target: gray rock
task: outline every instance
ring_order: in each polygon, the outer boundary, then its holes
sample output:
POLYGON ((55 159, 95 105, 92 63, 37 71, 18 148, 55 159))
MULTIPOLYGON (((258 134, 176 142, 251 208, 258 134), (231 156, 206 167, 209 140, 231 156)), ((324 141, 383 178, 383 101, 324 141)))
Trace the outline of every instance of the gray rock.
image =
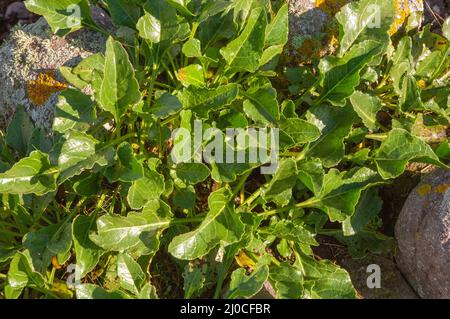
POLYGON ((400 214, 396 224, 395 233, 398 243, 398 249, 396 260, 399 267, 412 286, 422 298, 450 298, 450 171, 437 170, 425 177, 409 196, 400 214))
MULTIPOLYGON (((63 37, 54 36, 44 18, 40 18, 37 22, 24 26, 19 26, 12 30, 9 39, 0 48, 0 129, 4 130, 9 123, 17 105, 23 105, 37 127, 43 128, 49 133, 53 121, 55 105, 59 95, 58 90, 46 97, 42 103, 30 100, 33 93, 31 84, 38 79, 39 75, 46 74, 51 74, 54 80, 63 83, 64 81, 58 70, 62 66, 74 67, 83 59, 94 53, 105 51, 105 38, 101 33, 83 29, 63 37)), ((107 21, 100 21, 102 25, 108 25, 107 21)), ((105 19, 100 13, 95 16, 105 19)))

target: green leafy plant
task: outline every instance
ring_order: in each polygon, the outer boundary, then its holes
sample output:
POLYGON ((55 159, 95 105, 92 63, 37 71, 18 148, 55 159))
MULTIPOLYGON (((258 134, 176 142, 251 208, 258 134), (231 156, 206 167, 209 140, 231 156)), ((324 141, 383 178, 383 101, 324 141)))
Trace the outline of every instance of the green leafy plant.
POLYGON ((97 1, 109 14, 118 32, 112 33, 95 24, 90 15, 88 0, 27 0, 26 5, 32 11, 44 16, 54 32, 62 36, 86 26, 107 35, 106 51, 88 57, 77 66, 60 70, 71 86, 60 94, 51 135, 37 129, 19 105, 1 144, 0 185, 2 208, 0 216, 0 270, 0 286, 6 298, 33 297, 62 298, 146 298, 171 297, 248 298, 258 293, 266 281, 271 283, 278 298, 353 298, 357 297, 348 273, 330 261, 317 259, 312 249, 319 245, 316 235, 332 236, 347 245, 356 258, 391 247, 391 240, 378 232, 375 220, 382 206, 377 187, 401 176, 409 162, 422 162, 446 168, 450 156, 447 132, 449 121, 449 22, 444 25, 442 36, 430 31, 429 25, 417 30, 413 20, 391 37, 388 32, 394 20, 394 1, 383 1, 380 26, 372 27, 365 8, 380 1, 366 0, 346 5, 336 17, 340 25, 340 46, 336 55, 324 57, 317 65, 279 68, 278 63, 288 40, 288 7, 283 1, 119 0, 97 1), (260 175, 259 164, 174 163, 170 155, 175 143, 170 134, 183 127, 193 134, 193 120, 201 119, 203 128, 217 128, 224 137, 226 128, 265 127, 280 128, 280 162, 274 175, 260 175), (79 6, 76 22, 67 6, 79 6), (307 84, 301 78, 307 74, 313 80, 307 84))

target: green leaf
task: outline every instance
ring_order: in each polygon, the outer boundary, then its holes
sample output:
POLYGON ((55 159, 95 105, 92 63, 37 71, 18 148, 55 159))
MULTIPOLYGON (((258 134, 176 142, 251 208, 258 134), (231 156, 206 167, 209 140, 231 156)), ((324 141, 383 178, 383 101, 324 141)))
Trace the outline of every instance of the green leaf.
POLYGON ((318 127, 321 132, 321 136, 315 141, 310 144, 306 154, 311 158, 315 157, 321 159, 325 167, 330 167, 334 166, 341 161, 345 153, 345 147, 343 142, 344 138, 348 135, 353 124, 356 118, 356 114, 353 110, 352 107, 347 105, 347 106, 338 108, 326 106, 320 106, 311 108, 307 114, 308 121, 318 127))
POLYGON ((396 128, 389 132, 387 137, 376 152, 374 158, 380 174, 384 179, 389 179, 397 177, 403 173, 409 161, 428 163, 446 168, 448 167, 440 162, 439 159, 430 146, 420 139, 412 135, 405 130, 396 128))
POLYGON ((269 278, 275 290, 277 299, 298 299, 302 298, 303 294, 303 276, 301 271, 295 267, 286 262, 284 262, 277 266, 272 266, 270 269, 270 276, 269 278))
POLYGON ((246 274, 246 270, 244 268, 240 268, 234 271, 231 275, 231 280, 229 290, 227 294, 227 299, 246 298, 251 298, 261 290, 269 275, 269 267, 265 264, 258 267, 249 275, 246 274))
POLYGON ((154 171, 148 169, 144 169, 144 176, 138 180, 134 181, 129 189, 127 199, 129 204, 131 208, 135 209, 139 209, 145 206, 150 201, 159 199, 165 188, 164 181, 164 177, 158 173, 154 171))
POLYGON ((31 153, 33 151, 41 151, 45 153, 49 153, 51 150, 52 146, 52 142, 45 132, 44 129, 40 128, 35 128, 29 141, 27 148, 27 153, 31 153))
POLYGON ((355 44, 368 40, 387 41, 389 37, 387 33, 394 21, 395 13, 394 0, 361 0, 363 1, 346 4, 336 16, 336 18, 341 25, 340 34, 340 46, 339 55, 342 56, 355 44))
POLYGON ((90 15, 90 10, 89 1, 85 0, 26 0, 25 4, 28 10, 39 15, 44 16, 47 22, 50 26, 53 32, 59 36, 63 36, 71 32, 78 30, 84 26, 96 26, 90 15))
POLYGON ((17 105, 14 115, 8 127, 5 139, 7 144, 11 147, 17 151, 24 157, 27 153, 29 140, 31 139, 34 128, 34 125, 30 118, 26 112, 23 106, 17 105))
POLYGON ((37 231, 26 234, 23 240, 24 247, 28 249, 31 257, 32 263, 35 269, 42 272, 48 267, 53 257, 65 255, 70 249, 72 245, 72 227, 71 223, 65 222, 60 223, 41 228, 37 231))
POLYGON ((136 295, 138 295, 146 280, 146 276, 141 267, 134 259, 127 254, 123 253, 118 255, 117 268, 117 272, 120 282, 120 286, 124 289, 129 291, 136 295))
POLYGON ((316 195, 317 202, 316 206, 326 212, 332 221, 342 221, 354 213, 362 191, 369 187, 381 182, 381 180, 377 173, 369 168, 364 167, 359 169, 354 169, 347 172, 340 172, 336 169, 331 169, 324 177, 323 187, 320 193, 316 195))
POLYGON ((126 217, 114 215, 104 215, 97 219, 97 233, 90 234, 90 239, 97 245, 108 251, 130 252, 143 245, 148 249, 147 255, 156 251, 159 245, 158 237, 162 230, 168 227, 170 223, 170 208, 164 203, 157 200, 149 202, 142 212, 130 212, 126 217))
POLYGON ((250 90, 243 95, 247 98, 244 102, 244 111, 248 117, 258 124, 265 125, 272 123, 276 123, 279 119, 279 105, 277 99, 277 93, 275 89, 269 86, 264 87, 256 90, 250 90))
POLYGON ((45 286, 45 281, 42 275, 34 270, 32 265, 28 257, 24 254, 18 251, 11 261, 7 277, 8 283, 7 290, 5 287, 6 293, 6 297, 9 299, 17 299, 20 297, 22 290, 26 287, 35 287, 40 288, 45 286))
POLYGON ((142 166, 138 161, 134 155, 133 150, 131 146, 128 142, 122 142, 117 148, 117 157, 115 165, 107 168, 104 174, 108 179, 109 183, 113 183, 117 181, 128 182, 132 182, 141 179, 144 175, 144 170, 142 166))
POLYGON ((99 143, 96 139, 89 135, 78 131, 71 131, 65 135, 65 140, 62 146, 58 160, 58 166, 60 173, 58 184, 61 184, 68 179, 74 176, 81 174, 83 171, 92 169, 96 165, 105 166, 112 161, 114 152, 112 148, 102 149, 98 150, 99 143))
POLYGON ((416 68, 416 74, 419 76, 426 77, 430 78, 434 73, 440 66, 442 58, 442 53, 439 51, 435 51, 431 53, 425 58, 425 59, 419 62, 416 68))
POLYGON ((102 108, 107 111, 113 114, 116 121, 119 121, 120 117, 124 114, 131 105, 138 103, 141 98, 141 94, 139 90, 139 84, 135 76, 135 72, 125 49, 120 42, 115 41, 111 36, 107 42, 106 47, 105 60, 104 77, 101 86, 100 99, 99 101, 102 108))
POLYGON ((289 26, 288 22, 289 18, 288 13, 288 4, 284 4, 278 11, 276 16, 266 28, 265 41, 265 46, 276 46, 280 45, 284 46, 287 42, 288 38, 289 26))
POLYGON ((56 190, 56 179, 58 175, 58 170, 51 166, 48 155, 44 154, 39 151, 33 151, 29 156, 20 160, 10 169, 4 173, 0 174, 0 193, 17 194, 28 194, 45 195, 45 194, 56 190))
POLYGON ((245 27, 241 34, 234 40, 228 43, 226 47, 220 50, 220 52, 224 58, 231 73, 239 72, 241 71, 254 72, 258 69, 260 64, 259 61, 263 52, 265 37, 265 32, 267 24, 266 10, 260 6, 252 10, 245 27))
POLYGON ((166 92, 165 92, 156 100, 155 104, 151 110, 151 112, 155 117, 160 118, 165 118, 173 114, 174 114, 182 108, 182 105, 180 101, 177 97, 166 92))
POLYGON ((169 245, 168 250, 174 257, 184 260, 191 260, 202 257, 218 245, 225 247, 240 240, 244 233, 244 226, 234 208, 232 195, 230 190, 225 187, 215 192, 211 193, 208 200, 210 210, 205 218, 198 228, 191 232, 176 236, 169 245))
POLYGON ((92 284, 82 284, 76 286, 76 295, 78 299, 128 299, 131 298, 124 293, 120 291, 108 291, 99 286, 92 284))
POLYGON ((104 252, 105 251, 89 239, 89 233, 94 230, 96 220, 95 216, 88 216, 80 215, 75 218, 72 227, 72 233, 76 258, 76 279, 80 280, 95 268, 104 252))
POLYGON ((330 261, 326 260, 317 261, 310 257, 302 254, 298 264, 302 267, 305 278, 304 284, 305 292, 305 297, 309 299, 352 299, 356 298, 356 292, 354 288, 350 277, 346 270, 341 268, 330 261))
POLYGON ((132 3, 140 1, 120 0, 105 0, 109 10, 111 17, 113 23, 117 26, 125 26, 130 28, 135 29, 137 22, 141 15, 141 11, 140 6, 136 3, 132 3))
POLYGON ((65 133, 70 130, 85 131, 89 129, 96 119, 96 115, 93 101, 81 92, 73 89, 68 89, 60 93, 58 102, 56 106, 55 117, 53 124, 53 130, 60 133, 65 133))
POLYGON ((188 264, 185 267, 183 275, 184 279, 184 283, 183 287, 185 299, 190 299, 194 297, 198 297, 201 293, 204 287, 205 280, 206 280, 204 272, 204 267, 197 266, 192 268, 192 266, 188 264))
POLYGON ((262 228, 262 232, 279 238, 284 239, 298 243, 302 243, 308 245, 319 246, 313 234, 302 226, 294 223, 289 220, 283 220, 270 224, 268 227, 262 228))
POLYGON ((200 163, 182 163, 176 166, 175 171, 176 177, 180 179, 184 184, 189 184, 194 185, 204 181, 210 174, 208 167, 204 164, 200 163))
POLYGON ((417 82, 414 76, 410 75, 406 75, 403 79, 402 90, 400 96, 400 109, 405 112, 410 110, 421 109, 423 108, 423 104, 421 100, 420 90, 418 86, 417 82))
POLYGON ((320 132, 318 128, 314 125, 304 120, 296 118, 288 118, 280 121, 279 128, 288 135, 292 138, 293 144, 289 146, 295 146, 299 144, 304 144, 309 142, 313 142, 320 137, 320 132))
POLYGON ((303 184, 311 191, 315 194, 320 193, 323 185, 324 174, 324 170, 321 161, 318 159, 313 159, 311 160, 298 162, 297 165, 298 173, 298 177, 303 184))
POLYGON ((239 86, 235 83, 212 89, 190 87, 183 90, 178 97, 182 104, 184 109, 190 109, 201 118, 207 118, 209 112, 223 108, 230 104, 237 98, 239 90, 239 86))
POLYGON ((206 83, 205 83, 203 67, 201 65, 197 64, 191 64, 186 67, 182 68, 177 71, 177 77, 180 82, 186 87, 192 85, 196 87, 205 87, 206 83))
POLYGON ((167 1, 157 0, 149 0, 144 4, 145 15, 139 19, 136 26, 139 33, 140 37, 154 43, 160 43, 160 42, 172 39, 177 33, 180 25, 177 22, 176 11, 167 1))
POLYGON ((319 101, 321 102, 326 100, 335 105, 341 106, 345 105, 345 99, 352 95, 356 86, 360 83, 360 71, 377 55, 381 52, 382 46, 376 41, 368 40, 359 44, 346 53, 344 57, 335 61, 330 69, 327 70, 323 75, 322 92, 319 101))
POLYGON ((201 45, 201 44, 200 40, 193 38, 187 41, 183 44, 182 51, 185 56, 191 58, 197 57, 197 58, 202 56, 201 45))
POLYGON ((279 162, 277 170, 274 175, 267 187, 262 191, 262 197, 267 201, 274 200, 278 205, 284 206, 288 204, 290 199, 292 195, 292 188, 294 187, 297 180, 297 171, 296 162, 292 159, 286 159, 279 162), (287 192, 288 194, 281 199, 279 197, 280 194, 283 194, 287 192))
POLYGON ((350 98, 351 103, 355 111, 361 119, 366 127, 373 131, 375 131, 378 127, 376 115, 380 111, 382 107, 381 102, 379 98, 359 91, 355 91, 353 95, 350 98))
POLYGON ((367 190, 363 192, 357 205, 354 214, 345 220, 342 225, 344 235, 347 236, 353 235, 363 230, 366 225, 376 217, 381 210, 383 203, 382 199, 378 196, 377 191, 372 188, 367 190))

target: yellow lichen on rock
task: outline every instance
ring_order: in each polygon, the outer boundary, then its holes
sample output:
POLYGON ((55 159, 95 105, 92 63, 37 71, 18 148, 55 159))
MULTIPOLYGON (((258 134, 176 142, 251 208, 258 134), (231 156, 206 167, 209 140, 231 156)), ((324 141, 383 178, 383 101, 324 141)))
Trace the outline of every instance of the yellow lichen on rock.
POLYGON ((53 94, 63 90, 67 88, 67 85, 56 80, 53 71, 48 71, 44 73, 39 73, 36 79, 28 82, 28 88, 27 88, 29 100, 38 106, 43 105, 51 96, 53 94))
POLYGON ((420 196, 425 196, 432 192, 432 186, 428 184, 423 184, 418 187, 417 191, 420 196))
POLYGON ((345 5, 351 1, 349 0, 316 0, 315 2, 315 6, 330 15, 330 16, 334 16, 337 12, 339 12, 341 8, 345 5))
POLYGON ((389 31, 389 35, 392 35, 396 33, 406 21, 409 16, 415 11, 417 11, 423 8, 423 0, 394 0, 395 10, 395 20, 391 27, 389 31))

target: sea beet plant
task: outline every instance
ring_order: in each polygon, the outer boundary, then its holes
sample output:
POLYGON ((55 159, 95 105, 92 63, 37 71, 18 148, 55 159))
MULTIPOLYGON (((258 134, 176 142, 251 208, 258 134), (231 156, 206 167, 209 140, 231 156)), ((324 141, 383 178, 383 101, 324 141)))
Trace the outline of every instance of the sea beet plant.
MULTIPOLYGON (((96 30, 107 36, 106 52, 92 55, 73 68, 60 68, 68 87, 60 93, 51 135, 36 127, 19 105, 7 131, 2 134, 0 161, 0 272, 0 296, 8 298, 147 298, 168 297, 247 298, 256 294, 266 281, 271 284, 278 298, 353 298, 357 296, 347 272, 330 261, 315 257, 316 235, 331 236, 346 245, 356 258, 391 247, 391 239, 378 232, 378 215, 382 205, 377 189, 402 174, 410 162, 422 162, 446 168, 450 155, 447 131, 450 118, 449 84, 450 20, 435 34, 429 26, 419 27, 420 15, 410 16, 396 33, 390 32, 395 20, 394 0, 363 0, 345 5, 335 16, 340 28, 337 52, 312 65, 282 67, 278 63, 288 40, 288 5, 282 1, 254 0, 109 0, 91 2, 87 0, 27 0, 28 9, 43 16, 56 34, 63 36, 84 27, 96 30), (270 138, 270 145, 278 144, 279 161, 274 174, 261 174, 265 162, 234 163, 205 160, 178 162, 172 157, 184 140, 172 133, 181 128, 194 136, 196 122, 204 132, 215 127, 214 135, 203 137, 199 146, 206 150, 217 140, 230 142, 225 131, 230 128, 279 128, 279 139, 270 138), (111 17, 116 31, 112 33, 95 24, 90 14, 89 5, 102 6, 111 17)), ((265 147, 258 138, 256 149, 265 147)))

